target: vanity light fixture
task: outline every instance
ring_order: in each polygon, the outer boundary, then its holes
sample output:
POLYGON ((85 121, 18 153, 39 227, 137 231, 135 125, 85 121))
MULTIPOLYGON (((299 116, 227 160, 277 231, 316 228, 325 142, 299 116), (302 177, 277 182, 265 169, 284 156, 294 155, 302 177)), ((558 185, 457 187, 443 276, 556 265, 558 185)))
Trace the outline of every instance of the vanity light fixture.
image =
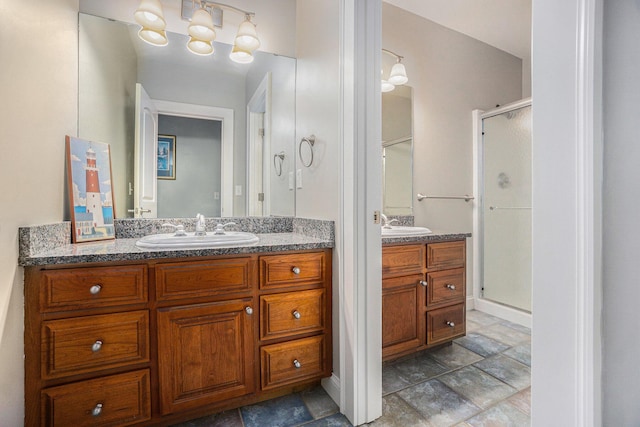
POLYGON ((138 35, 143 41, 156 46, 164 46, 168 44, 168 40, 165 32, 166 24, 163 14, 162 6, 159 0, 142 0, 138 8, 134 13, 134 17, 137 23, 141 25, 138 35))
POLYGON ((382 49, 382 52, 387 54, 396 58, 396 62, 391 69, 390 74, 388 80, 382 79, 381 86, 381 92, 387 92, 391 91, 398 85, 403 85, 408 82, 408 78, 406 72, 405 66, 401 63, 403 57, 393 52, 386 49, 382 49))
MULTIPOLYGON (((261 45, 257 36, 255 24, 251 20, 255 13, 246 11, 233 6, 204 0, 182 0, 182 18, 191 21, 188 27, 189 40, 186 47, 193 53, 199 55, 211 55, 214 51, 213 42, 216 36, 215 27, 222 27, 223 19, 223 9, 231 10, 244 15, 245 19, 239 26, 232 50, 229 56, 234 62, 243 63, 249 63, 253 61, 253 52, 261 45)), ((138 34, 141 39, 148 43, 158 46, 163 46, 169 44, 165 31, 166 25, 160 0, 142 0, 134 15, 136 22, 142 26, 138 34)))

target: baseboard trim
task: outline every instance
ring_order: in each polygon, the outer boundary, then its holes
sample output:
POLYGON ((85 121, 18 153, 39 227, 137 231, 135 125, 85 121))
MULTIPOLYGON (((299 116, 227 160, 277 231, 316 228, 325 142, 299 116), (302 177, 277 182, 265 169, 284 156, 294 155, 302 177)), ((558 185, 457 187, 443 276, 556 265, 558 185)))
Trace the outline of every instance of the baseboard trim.
POLYGON ((337 405, 340 406, 341 396, 340 389, 340 379, 333 373, 332 376, 327 378, 322 379, 321 383, 323 388, 337 405))
POLYGON ((474 299, 474 304, 475 310, 483 312, 500 318, 523 326, 531 328, 532 322, 532 315, 528 313, 484 299, 474 299))
POLYGON ((467 311, 474 310, 475 308, 475 300, 473 296, 467 296, 466 301, 466 309, 467 311))

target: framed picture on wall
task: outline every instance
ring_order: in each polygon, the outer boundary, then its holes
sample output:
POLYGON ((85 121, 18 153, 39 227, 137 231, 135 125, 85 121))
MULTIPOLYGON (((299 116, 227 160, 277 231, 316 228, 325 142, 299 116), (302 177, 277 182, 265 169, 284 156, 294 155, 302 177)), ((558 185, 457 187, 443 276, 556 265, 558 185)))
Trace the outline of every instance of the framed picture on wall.
POLYGON ((172 135, 158 135, 157 162, 157 179, 168 179, 175 180, 176 178, 175 162, 176 148, 176 136, 172 135))
POLYGON ((72 238, 74 243, 111 239, 115 238, 114 218, 115 210, 112 188, 112 176, 110 152, 110 144, 88 141, 74 137, 66 136, 66 152, 68 187, 72 225, 72 238))

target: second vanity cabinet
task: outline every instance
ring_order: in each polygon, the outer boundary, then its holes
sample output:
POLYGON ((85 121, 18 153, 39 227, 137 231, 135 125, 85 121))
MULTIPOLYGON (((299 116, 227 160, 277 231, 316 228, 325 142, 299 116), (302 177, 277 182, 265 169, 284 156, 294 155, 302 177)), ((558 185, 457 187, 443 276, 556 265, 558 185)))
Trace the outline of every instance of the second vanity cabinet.
POLYGON ((167 425, 284 394, 331 374, 331 253, 329 249, 284 253, 258 254, 85 265, 31 267, 25 269, 25 314, 26 426, 108 425, 167 425))
POLYGON ((393 245, 384 245, 382 252, 382 301, 383 327, 382 331, 383 351, 383 360, 387 360, 447 342, 465 334, 465 253, 466 241, 454 241, 393 245))

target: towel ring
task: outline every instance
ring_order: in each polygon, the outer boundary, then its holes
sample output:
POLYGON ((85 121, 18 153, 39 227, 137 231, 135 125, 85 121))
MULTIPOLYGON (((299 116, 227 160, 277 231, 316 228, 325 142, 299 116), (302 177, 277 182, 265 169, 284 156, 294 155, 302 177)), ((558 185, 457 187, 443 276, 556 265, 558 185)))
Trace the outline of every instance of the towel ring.
POLYGON ((314 154, 313 147, 315 143, 315 139, 316 139, 315 135, 311 135, 308 137, 303 137, 299 145, 299 156, 302 163, 305 167, 309 167, 313 164, 314 154), (308 161, 306 161, 302 153, 303 143, 306 143, 310 156, 308 161))
POLYGON ((285 153, 286 152, 282 151, 274 155, 273 160, 273 161, 275 172, 278 177, 281 176, 282 172, 283 162, 285 157, 285 153), (277 160, 280 159, 279 161, 277 160))

